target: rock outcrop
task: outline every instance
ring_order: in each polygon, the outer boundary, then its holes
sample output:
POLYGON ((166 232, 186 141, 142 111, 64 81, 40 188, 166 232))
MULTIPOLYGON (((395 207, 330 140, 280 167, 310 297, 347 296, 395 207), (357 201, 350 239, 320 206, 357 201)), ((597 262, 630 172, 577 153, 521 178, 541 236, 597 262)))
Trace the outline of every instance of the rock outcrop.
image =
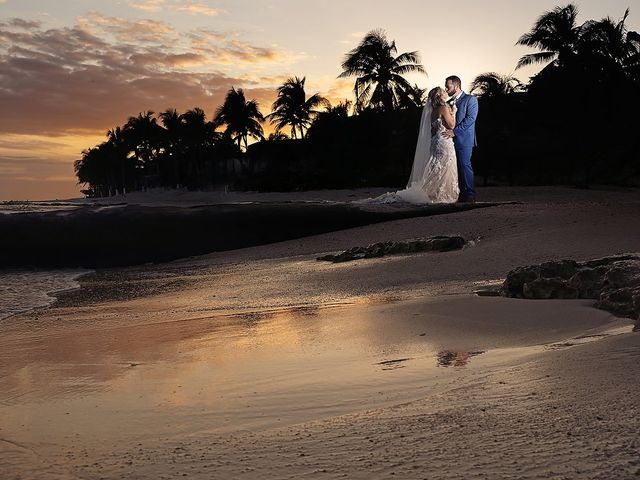
POLYGON ((465 239, 459 236, 434 236, 436 237, 422 238, 396 242, 390 241, 377 243, 364 247, 355 247, 335 255, 326 255, 316 259, 336 263, 344 262, 367 258, 375 258, 395 254, 407 254, 430 251, 435 251, 442 252, 460 249, 465 245, 465 239))
POLYGON ((532 299, 596 299, 596 307, 610 312, 617 316, 640 320, 640 253, 631 253, 597 259, 585 262, 578 262, 571 260, 562 260, 518 268, 510 272, 503 284, 500 294, 509 297, 532 299))

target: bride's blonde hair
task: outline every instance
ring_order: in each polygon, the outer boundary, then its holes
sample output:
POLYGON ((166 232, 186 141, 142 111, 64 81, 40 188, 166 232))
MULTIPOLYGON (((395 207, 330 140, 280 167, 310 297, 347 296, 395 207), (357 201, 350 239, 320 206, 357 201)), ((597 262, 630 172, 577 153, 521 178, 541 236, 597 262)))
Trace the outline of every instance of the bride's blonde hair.
POLYGON ((439 107, 445 105, 445 103, 442 99, 441 97, 441 93, 444 92, 444 89, 440 87, 436 87, 432 89, 428 92, 428 97, 431 101, 433 107, 439 107))

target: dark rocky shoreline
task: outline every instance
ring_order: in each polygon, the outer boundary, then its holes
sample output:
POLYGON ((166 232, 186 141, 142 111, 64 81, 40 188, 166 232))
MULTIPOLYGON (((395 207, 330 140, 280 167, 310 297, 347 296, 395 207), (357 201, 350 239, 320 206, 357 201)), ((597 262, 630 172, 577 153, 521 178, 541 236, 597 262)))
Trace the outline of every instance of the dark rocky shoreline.
POLYGON ((509 273, 502 286, 501 294, 508 297, 531 299, 591 299, 596 300, 595 306, 620 317, 630 318, 640 323, 640 253, 629 253, 580 262, 569 260, 562 260, 517 268, 509 273))
POLYGON ((69 211, 19 213, 0 216, 0 268, 44 267, 49 268, 76 267, 95 268, 164 262, 186 257, 265 244, 398 219, 444 214, 499 205, 499 203, 449 204, 417 206, 377 206, 359 207, 346 203, 281 202, 277 203, 226 204, 185 207, 126 205, 106 208, 91 206, 69 211))
POLYGON ((339 263, 369 258, 379 258, 387 255, 419 253, 421 252, 434 251, 442 252, 456 250, 463 248, 466 242, 463 237, 457 236, 434 236, 436 237, 422 238, 396 242, 391 241, 375 243, 366 247, 354 247, 338 254, 332 254, 319 257, 316 260, 323 261, 328 261, 334 263, 339 263))

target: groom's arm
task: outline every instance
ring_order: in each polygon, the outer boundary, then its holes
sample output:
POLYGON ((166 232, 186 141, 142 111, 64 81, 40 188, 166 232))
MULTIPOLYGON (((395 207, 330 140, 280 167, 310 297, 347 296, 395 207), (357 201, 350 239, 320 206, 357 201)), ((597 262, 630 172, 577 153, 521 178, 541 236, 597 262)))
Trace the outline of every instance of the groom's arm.
POLYGON ((478 113, 478 99, 474 96, 470 96, 467 108, 465 114, 464 118, 459 122, 453 130, 454 135, 459 135, 467 130, 472 127, 476 120, 478 113))

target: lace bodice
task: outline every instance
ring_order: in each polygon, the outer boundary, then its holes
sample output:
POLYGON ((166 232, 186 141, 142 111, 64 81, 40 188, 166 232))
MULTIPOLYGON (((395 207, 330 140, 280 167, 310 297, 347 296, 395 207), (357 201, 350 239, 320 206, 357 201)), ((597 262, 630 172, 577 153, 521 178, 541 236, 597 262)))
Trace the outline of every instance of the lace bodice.
POLYGON ((442 117, 438 116, 436 119, 431 122, 431 128, 432 136, 445 130, 445 127, 442 121, 442 117))
POLYGON ((447 130, 440 116, 431 122, 431 130, 432 134, 431 139, 431 154, 438 158, 446 158, 451 155, 455 156, 455 150, 453 140, 454 139, 445 137, 441 134, 447 130))

